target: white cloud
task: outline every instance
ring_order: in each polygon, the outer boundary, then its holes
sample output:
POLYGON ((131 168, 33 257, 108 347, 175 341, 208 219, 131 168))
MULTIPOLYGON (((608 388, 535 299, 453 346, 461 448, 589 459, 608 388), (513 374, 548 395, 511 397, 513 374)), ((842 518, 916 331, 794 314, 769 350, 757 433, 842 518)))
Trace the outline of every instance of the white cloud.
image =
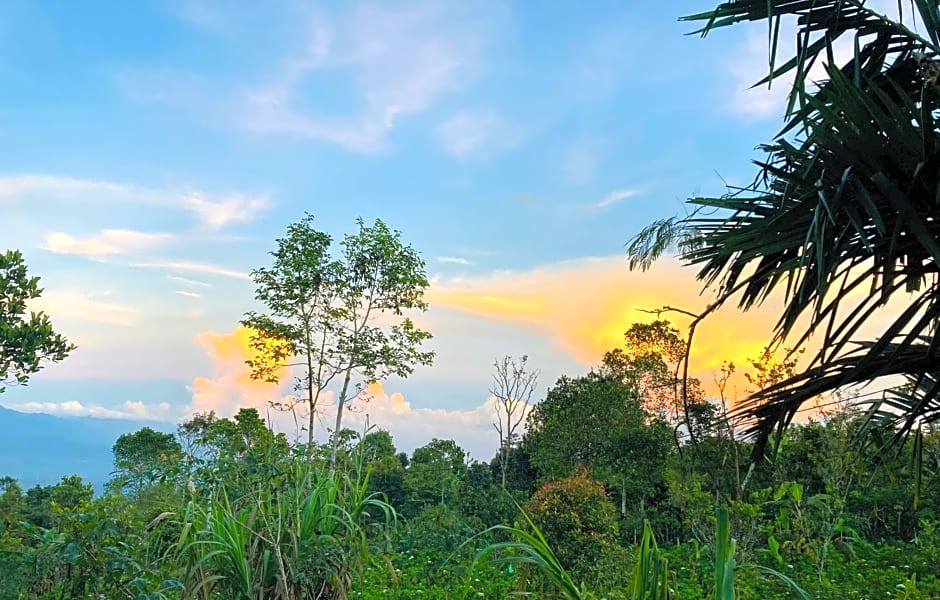
POLYGON ((232 223, 245 223, 254 221, 258 216, 268 208, 268 203, 263 197, 257 197, 236 195, 216 200, 211 200, 201 193, 193 193, 186 196, 184 204, 185 208, 196 214, 203 224, 212 229, 220 229, 232 223))
POLYGON ((184 290, 175 290, 175 294, 186 297, 191 298, 202 298, 200 293, 184 290))
POLYGON ((358 400, 352 404, 344 419, 344 427, 362 432, 366 424, 387 430, 393 435, 396 447, 409 452, 415 448, 426 444, 434 438, 454 440, 477 460, 489 461, 494 455, 498 445, 497 436, 492 425, 496 419, 495 403, 492 397, 484 399, 480 405, 464 409, 450 409, 413 407, 400 392, 387 393, 381 385, 371 385, 364 396, 367 400, 358 400))
POLYGON ((25 402, 8 405, 9 408, 22 412, 33 413, 41 413, 59 416, 76 417, 92 417, 106 419, 139 420, 165 422, 176 422, 182 415, 181 407, 165 403, 149 404, 138 401, 127 401, 115 407, 109 407, 93 404, 84 404, 75 400, 59 402, 25 402))
POLYGON ((24 196, 60 196, 73 194, 102 193, 128 193, 132 188, 118 183, 96 180, 84 180, 71 177, 40 174, 22 174, 16 175, 0 176, 0 200, 17 200, 24 196))
POLYGON ((466 84, 478 72, 486 29, 473 14, 448 14, 442 8, 453 10, 456 6, 427 3, 408 7, 376 5, 356 9, 349 14, 334 18, 317 15, 304 50, 282 64, 268 83, 254 88, 248 95, 241 125, 255 132, 292 135, 322 140, 361 152, 376 152, 386 147, 388 135, 401 117, 423 112, 444 95, 466 84), (322 78, 337 79, 347 86, 353 96, 345 112, 329 114, 318 110, 314 96, 305 96, 303 87, 317 84, 322 78))
POLYGON ((628 198, 636 196, 639 192, 634 189, 623 188, 611 191, 604 196, 597 202, 587 205, 586 208, 595 211, 603 211, 615 205, 628 198))
POLYGON ((248 280, 250 278, 248 273, 223 266, 207 263, 188 261, 160 261, 162 262, 132 263, 131 267, 158 269, 174 272, 201 273, 201 274, 248 280))
POLYGON ((201 288, 206 288, 213 287, 209 283, 184 277, 172 275, 166 276, 170 280, 188 287, 201 288))
POLYGON ((485 160, 495 155, 515 148, 521 142, 521 136, 514 124, 492 112, 474 112, 464 111, 458 113, 437 128, 436 133, 438 140, 445 152, 459 159, 468 159, 485 160))
POLYGON ((48 289, 31 305, 37 310, 45 311, 54 319, 60 319, 80 321, 90 321, 124 327, 130 327, 136 324, 141 316, 138 309, 132 306, 107 301, 100 298, 111 296, 109 292, 100 292, 94 293, 52 289, 48 289))
POLYGON ((71 254, 94 258, 116 255, 123 255, 137 251, 150 249, 166 245, 174 240, 176 236, 169 233, 153 233, 122 229, 106 229, 94 235, 79 239, 62 232, 51 232, 45 236, 43 248, 57 254, 71 254))
MULTIPOLYGON (((791 88, 793 77, 789 76, 774 81, 769 88, 766 84, 756 88, 751 87, 768 74, 768 68, 766 27, 758 28, 752 25, 747 31, 745 42, 735 55, 735 60, 729 61, 729 68, 733 83, 733 95, 729 105, 734 113, 749 119, 782 118, 788 93, 791 88)), ((784 42, 792 37, 793 29, 781 30, 780 41, 784 42)))
POLYGON ((232 223, 247 223, 255 220, 270 206, 265 196, 236 194, 220 197, 210 197, 201 191, 161 189, 101 180, 80 179, 66 176, 40 174, 0 175, 0 200, 41 202, 45 204, 54 201, 78 204, 89 202, 100 203, 146 205, 185 211, 193 214, 204 227, 213 230, 218 230, 232 223))
POLYGON ((438 263, 447 264, 453 264, 466 266, 473 265, 473 261, 463 257, 449 256, 440 256, 436 259, 438 263))
MULTIPOLYGON (((770 118, 783 119, 788 95, 793 86, 794 71, 772 81, 771 85, 753 86, 767 76, 770 71, 768 48, 768 33, 766 23, 744 24, 745 38, 735 51, 733 58, 727 61, 732 96, 726 103, 732 112, 747 119, 758 120, 770 118)), ((778 47, 774 69, 778 68, 795 55, 797 29, 793 19, 787 19, 782 22, 778 36, 778 47)), ((855 55, 852 35, 843 35, 833 46, 833 55, 836 64, 840 66, 848 62, 855 55)), ((806 75, 808 86, 828 78, 825 67, 827 57, 824 51, 806 75)), ((893 0, 869 1, 867 6, 896 19, 898 4, 893 0)), ((727 80, 720 85, 728 86, 727 80)))

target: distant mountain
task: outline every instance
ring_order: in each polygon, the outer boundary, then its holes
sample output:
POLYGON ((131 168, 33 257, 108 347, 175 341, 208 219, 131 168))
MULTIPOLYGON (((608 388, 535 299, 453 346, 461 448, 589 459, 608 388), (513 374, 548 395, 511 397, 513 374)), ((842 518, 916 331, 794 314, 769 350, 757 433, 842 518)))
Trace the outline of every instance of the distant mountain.
POLYGON ((19 480, 25 488, 38 484, 54 484, 64 475, 78 474, 84 479, 93 483, 98 491, 110 478, 113 460, 111 448, 121 434, 135 431, 146 426, 161 430, 172 430, 172 425, 85 417, 62 417, 37 413, 23 413, 0 406, 0 476, 8 475, 19 480))

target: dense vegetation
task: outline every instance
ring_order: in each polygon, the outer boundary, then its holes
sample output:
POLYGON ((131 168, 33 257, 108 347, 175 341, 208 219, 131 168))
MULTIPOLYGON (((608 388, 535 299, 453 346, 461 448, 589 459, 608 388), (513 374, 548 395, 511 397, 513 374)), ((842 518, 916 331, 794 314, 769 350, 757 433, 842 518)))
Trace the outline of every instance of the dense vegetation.
MULTIPOLYGON (((736 563, 760 565, 782 572, 816 598, 931 598, 940 594, 936 565, 940 563, 940 484, 931 476, 922 481, 918 508, 913 507, 916 473, 904 451, 871 455, 859 452, 853 439, 863 419, 838 406, 786 431, 774 461, 761 461, 748 471, 749 444, 736 439, 714 403, 701 402, 695 413, 696 442, 673 436, 679 425, 646 405, 635 382, 648 376, 656 354, 623 348, 617 365, 603 364, 589 374, 559 379, 528 417, 528 433, 510 447, 505 490, 502 485, 502 451, 489 463, 470 461, 456 442, 435 439, 406 456, 385 431, 341 432, 335 468, 330 467, 332 445, 296 445, 270 430, 255 409, 243 409, 232 419, 200 414, 180 425, 175 435, 145 429, 119 437, 114 446, 114 475, 105 493, 93 498, 91 486, 75 476, 25 490, 9 478, 0 481, 0 598, 504 598, 516 590, 556 595, 551 579, 523 560, 524 550, 511 544, 476 558, 486 546, 518 540, 511 532, 493 525, 517 526, 522 533, 540 531, 573 581, 596 597, 628 597, 647 522, 659 543, 658 557, 667 563, 674 598, 705 598, 715 586, 716 505, 728 509, 736 563)), ((789 585, 759 570, 738 567, 733 578, 741 597, 787 597, 789 585)), ((930 470, 940 464, 940 432, 927 432, 923 451, 930 470)))

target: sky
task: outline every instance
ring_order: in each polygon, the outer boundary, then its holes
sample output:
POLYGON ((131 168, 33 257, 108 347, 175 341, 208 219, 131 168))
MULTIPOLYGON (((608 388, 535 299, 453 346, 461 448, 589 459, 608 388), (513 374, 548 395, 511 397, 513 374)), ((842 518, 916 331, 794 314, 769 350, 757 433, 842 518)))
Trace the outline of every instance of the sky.
MULTIPOLYGON (((743 25, 700 38, 678 16, 711 8, 711 2, 637 3, 420 2, 340 3, 174 0, 45 4, 10 0, 0 6, 0 220, 4 247, 21 249, 46 290, 37 304, 79 348, 66 361, 45 368, 28 387, 8 388, 0 404, 25 411, 176 422, 197 410, 229 416, 241 406, 264 408, 287 390, 250 381, 246 367, 248 333, 237 326, 244 312, 256 309, 249 272, 266 265, 277 238, 308 211, 335 238, 353 230, 356 218, 385 220, 423 255, 430 279, 429 310, 415 320, 434 334, 435 365, 373 388, 370 401, 355 407, 348 425, 373 424, 391 430, 399 446, 408 450, 435 437, 456 439, 477 458, 489 459, 496 447, 489 390, 494 358, 525 355, 541 372, 538 397, 562 374, 580 375, 618 344, 630 323, 653 319, 645 310, 669 304, 695 312, 707 304, 692 271, 667 258, 645 274, 627 271, 624 243, 654 219, 682 213, 685 197, 718 193, 753 179, 755 150, 781 126, 782 88, 748 90, 766 71, 765 29, 743 25)), ((710 382, 722 361, 757 355, 772 325, 773 306, 744 316, 723 310, 702 329, 693 356, 697 375, 710 382)))

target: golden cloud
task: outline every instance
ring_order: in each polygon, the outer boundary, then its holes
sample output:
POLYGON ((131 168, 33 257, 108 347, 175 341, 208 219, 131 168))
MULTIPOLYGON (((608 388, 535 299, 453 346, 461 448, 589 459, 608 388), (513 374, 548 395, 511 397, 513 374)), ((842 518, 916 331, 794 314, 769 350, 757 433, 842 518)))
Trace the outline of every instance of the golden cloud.
MULTIPOLYGON (((647 272, 629 271, 624 255, 580 259, 544 265, 522 271, 503 271, 484 276, 435 281, 428 295, 431 306, 442 306, 485 318, 500 320, 541 332, 583 365, 597 365, 606 351, 622 345, 624 332, 632 323, 652 321, 657 316, 648 312, 668 305, 697 315, 714 299, 695 278, 696 269, 684 266, 675 258, 661 259, 647 272)), ((743 397, 751 387, 742 375, 751 370, 748 360, 758 358, 769 341, 782 311, 782 298, 779 294, 744 313, 732 301, 698 324, 692 348, 690 374, 701 380, 707 392, 717 394, 716 378, 724 362, 733 362, 739 369, 729 383, 729 397, 743 397)), ((858 333, 859 339, 877 339, 899 313, 908 308, 913 296, 899 297, 873 314, 858 333)), ((661 314, 685 335, 692 318, 677 312, 665 312, 661 314)), ((842 314, 847 314, 856 303, 867 297, 867 290, 854 290, 847 300, 842 314)), ((805 345, 807 359, 818 350, 819 340, 811 338, 805 345)), ((799 323, 793 331, 802 332, 799 323)))
MULTIPOLYGON (((624 332, 632 323, 652 321, 656 316, 648 312, 668 305, 694 313, 704 310, 710 298, 700 294, 702 287, 695 279, 695 272, 673 259, 663 259, 646 272, 630 272, 623 256, 580 259, 540 266, 524 271, 500 272, 485 276, 436 282, 428 292, 430 306, 442 306, 482 317, 507 321, 542 332, 586 366, 599 363, 605 351, 622 345, 624 332)), ((756 357, 768 341, 779 310, 779 304, 769 304, 744 314, 730 306, 713 314, 699 326, 693 348, 693 365, 697 375, 708 381, 725 360, 740 362, 749 357, 756 357)), ((688 316, 672 312, 662 314, 683 332, 690 321, 688 316)))
POLYGON ((211 361, 213 370, 213 377, 195 377, 190 388, 192 395, 191 412, 213 411, 222 416, 230 416, 243 407, 255 407, 264 414, 272 402, 282 401, 284 384, 291 378, 290 369, 286 367, 276 370, 281 384, 272 384, 253 379, 246 361, 259 358, 259 351, 252 346, 253 330, 239 325, 233 332, 225 334, 208 331, 197 334, 197 340, 211 361))

